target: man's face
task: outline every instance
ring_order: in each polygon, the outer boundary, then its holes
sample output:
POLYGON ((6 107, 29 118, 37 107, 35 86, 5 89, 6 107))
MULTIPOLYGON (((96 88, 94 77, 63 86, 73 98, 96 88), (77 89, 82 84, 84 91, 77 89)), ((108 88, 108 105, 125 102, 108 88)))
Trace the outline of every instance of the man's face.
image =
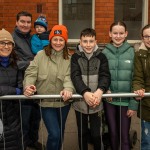
POLYGON ((24 34, 28 33, 31 29, 31 17, 29 16, 20 16, 19 20, 17 22, 16 20, 16 25, 19 30, 24 34))

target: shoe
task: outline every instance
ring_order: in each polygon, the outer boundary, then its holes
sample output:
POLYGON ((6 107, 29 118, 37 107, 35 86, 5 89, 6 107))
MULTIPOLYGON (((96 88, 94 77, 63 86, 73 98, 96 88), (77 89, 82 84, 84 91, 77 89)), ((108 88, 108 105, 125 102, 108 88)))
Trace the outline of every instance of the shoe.
POLYGON ((39 142, 36 142, 36 143, 28 145, 28 148, 31 150, 45 150, 45 145, 43 145, 39 142))

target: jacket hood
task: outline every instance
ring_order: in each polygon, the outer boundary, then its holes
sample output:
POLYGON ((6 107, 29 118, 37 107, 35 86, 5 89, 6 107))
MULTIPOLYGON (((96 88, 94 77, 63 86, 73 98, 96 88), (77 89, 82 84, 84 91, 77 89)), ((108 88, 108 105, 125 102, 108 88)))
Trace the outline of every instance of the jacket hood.
POLYGON ((114 54, 118 52, 120 52, 118 53, 123 53, 124 52, 132 46, 129 44, 130 43, 124 42, 120 47, 116 47, 112 44, 111 43, 106 45, 106 48, 110 50, 108 51, 112 51, 110 52, 114 54), (119 50, 120 51, 118 51, 118 50, 119 50))
POLYGON ((77 48, 75 52, 79 55, 83 56, 81 57, 86 57, 84 56, 88 57, 89 55, 89 57, 93 56, 97 56, 100 52, 101 54, 101 51, 98 46, 99 45, 96 45, 92 53, 91 54, 87 54, 80 45, 77 45, 77 48))
POLYGON ((148 50, 144 43, 142 42, 139 48, 139 50, 143 50, 148 51, 148 50))

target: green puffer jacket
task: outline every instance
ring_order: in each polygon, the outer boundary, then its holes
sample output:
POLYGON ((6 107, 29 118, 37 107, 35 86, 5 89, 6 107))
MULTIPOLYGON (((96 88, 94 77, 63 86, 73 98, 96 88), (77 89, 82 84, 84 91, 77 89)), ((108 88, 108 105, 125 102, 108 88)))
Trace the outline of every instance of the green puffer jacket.
MULTIPOLYGON (((51 56, 51 58, 49 57, 45 54, 45 50, 42 50, 36 55, 34 59, 30 64, 28 68, 26 69, 25 74, 24 82, 23 83, 24 87, 28 86, 29 85, 35 85, 37 90, 37 94, 40 95, 60 94, 60 90, 61 91, 64 89, 68 90, 72 92, 73 92, 74 88, 70 77, 70 59, 66 60, 63 57, 63 51, 59 51, 59 52, 53 50, 51 56)), ((53 101, 49 101, 48 99, 43 99, 41 104, 39 104, 43 107, 62 107, 68 104, 68 102, 60 102, 60 99, 53 99, 53 101)))
MULTIPOLYGON (((134 49, 126 42, 124 42, 120 47, 116 47, 111 44, 106 45, 105 50, 104 48, 103 52, 106 56, 109 62, 109 67, 111 75, 111 80, 110 91, 113 93, 130 93, 131 91, 131 84, 133 76, 133 67, 134 53, 134 49)), ((135 99, 128 97, 124 97, 126 98, 113 98, 113 100, 111 103, 111 104, 124 106, 128 106, 129 110, 137 110, 138 108, 138 102, 134 100, 135 99)))
MULTIPOLYGON (((145 47, 144 43, 142 43, 135 55, 135 68, 133 80, 133 90, 135 91, 143 88, 144 90, 145 88, 145 92, 150 92, 150 48, 149 50, 145 47)), ((144 120, 149 121, 150 121, 150 97, 144 97, 140 102, 138 114, 138 118, 139 117, 144 120)))

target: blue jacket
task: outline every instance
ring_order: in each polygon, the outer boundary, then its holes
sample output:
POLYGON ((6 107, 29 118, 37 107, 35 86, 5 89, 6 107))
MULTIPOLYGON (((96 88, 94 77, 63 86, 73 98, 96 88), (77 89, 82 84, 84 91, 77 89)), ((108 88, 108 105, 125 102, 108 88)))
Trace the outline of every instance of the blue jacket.
POLYGON ((46 33, 48 32, 41 33, 44 35, 44 34, 47 36, 43 36, 35 34, 34 34, 31 39, 31 47, 33 54, 37 54, 37 52, 40 52, 38 51, 43 50, 43 48, 49 44, 49 39, 48 41, 49 34, 46 33))

